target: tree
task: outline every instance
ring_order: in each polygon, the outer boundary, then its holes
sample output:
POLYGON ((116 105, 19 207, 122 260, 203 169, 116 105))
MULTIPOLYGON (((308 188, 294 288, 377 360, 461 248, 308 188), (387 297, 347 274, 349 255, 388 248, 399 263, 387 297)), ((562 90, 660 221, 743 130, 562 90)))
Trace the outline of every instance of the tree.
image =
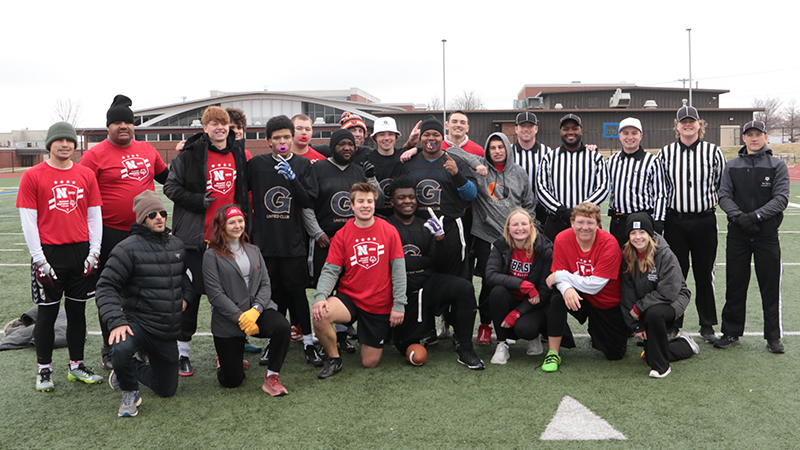
POLYGON ((54 109, 53 119, 69 123, 76 129, 81 119, 82 109, 81 101, 69 98, 67 99, 58 99, 55 104, 54 109))
POLYGON ((788 103, 783 112, 783 120, 782 125, 792 143, 800 136, 800 105, 798 105, 797 101, 793 99, 788 103))
POLYGON ((767 98, 765 99, 754 99, 752 103, 753 108, 763 109, 763 112, 756 112, 754 116, 756 120, 759 120, 764 122, 768 131, 770 131, 781 126, 782 119, 781 102, 779 98, 767 98))
POLYGON ((431 98, 428 104, 428 110, 434 111, 435 110, 441 110, 442 108, 442 100, 437 96, 431 98))
POLYGON ((449 109, 458 110, 482 110, 487 109, 479 94, 476 94, 474 90, 467 91, 465 90, 453 100, 452 105, 449 109))

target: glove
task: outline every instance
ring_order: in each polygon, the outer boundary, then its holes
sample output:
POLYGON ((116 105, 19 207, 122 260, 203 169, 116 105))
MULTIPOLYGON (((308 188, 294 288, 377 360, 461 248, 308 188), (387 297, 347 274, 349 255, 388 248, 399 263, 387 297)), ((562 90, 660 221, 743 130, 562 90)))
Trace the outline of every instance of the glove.
POLYGON ((520 318, 521 314, 518 310, 512 310, 512 311, 508 313, 504 320, 510 327, 513 327, 518 319, 520 318))
POLYGON ((361 163, 365 173, 366 178, 371 178, 376 176, 376 169, 374 165, 368 161, 363 161, 365 162, 361 163))
POLYGON ((215 197, 211 197, 212 191, 208 191, 205 195, 203 202, 204 202, 204 209, 208 209, 213 201, 217 200, 216 199, 215 197))
POLYGON ((444 235, 443 226, 443 216, 437 218, 433 211, 429 206, 428 211, 431 216, 432 217, 425 222, 424 227, 428 229, 434 237, 439 237, 444 235))
POLYGON ((663 235, 664 227, 664 221, 654 221, 654 232, 660 235, 663 235))
POLYGON ((755 212, 751 212, 746 214, 741 214, 735 218, 735 222, 745 233, 750 234, 756 234, 760 231, 760 227, 758 224, 758 220, 757 216, 755 212))
POLYGON ((241 314, 238 320, 238 325, 243 331, 247 332, 248 327, 255 326, 255 321, 259 318, 260 314, 257 309, 251 308, 241 314))
POLYGON ((34 263, 35 269, 36 280, 39 285, 44 288, 53 288, 55 285, 54 280, 58 279, 57 278, 56 274, 49 263, 44 259, 34 263))
POLYGON ((571 220, 572 209, 571 208, 567 208, 563 206, 561 206, 557 209, 556 214, 556 216, 563 222, 567 224, 569 224, 571 220))
POLYGON ((530 299, 538 295, 538 291, 533 283, 526 280, 522 280, 520 287, 520 291, 526 294, 530 299))
POLYGON ((83 276, 87 277, 91 275, 97 271, 98 267, 99 257, 99 253, 93 252, 88 255, 84 263, 84 269, 83 276))
POLYGON ((280 174, 287 180, 292 181, 296 179, 296 175, 293 171, 289 163, 281 158, 283 160, 274 167, 278 172, 280 174))
POLYGON ((253 324, 249 326, 245 329, 243 330, 246 334, 247 336, 251 336, 259 334, 259 328, 254 322, 253 324))

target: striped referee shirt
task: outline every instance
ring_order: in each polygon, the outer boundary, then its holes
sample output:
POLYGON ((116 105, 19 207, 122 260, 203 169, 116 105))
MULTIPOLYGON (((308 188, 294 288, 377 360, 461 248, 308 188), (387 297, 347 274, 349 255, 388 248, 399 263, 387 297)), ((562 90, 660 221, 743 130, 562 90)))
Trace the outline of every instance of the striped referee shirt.
POLYGON ((535 195, 536 193, 536 174, 541 160, 545 155, 551 151, 551 148, 542 143, 536 142, 531 149, 523 149, 517 141, 513 146, 514 161, 528 173, 530 185, 535 195))
POLYGON ((713 144, 699 139, 688 147, 678 140, 664 147, 658 155, 664 168, 668 183, 668 207, 680 213, 700 213, 715 207, 718 202, 718 193, 722 174, 726 160, 721 150, 713 144))
POLYGON ((600 153, 590 151, 582 144, 579 150, 572 152, 560 147, 548 153, 541 159, 537 174, 537 191, 541 204, 553 214, 562 206, 570 209, 583 202, 588 201, 600 205, 608 194, 608 170, 604 159, 600 153))
POLYGON ((647 152, 640 146, 636 152, 629 154, 623 151, 616 153, 609 158, 607 162, 611 182, 610 187, 609 208, 617 213, 630 214, 641 211, 651 211, 654 221, 661 221, 665 219, 668 189, 664 172, 660 160, 655 156, 647 152))

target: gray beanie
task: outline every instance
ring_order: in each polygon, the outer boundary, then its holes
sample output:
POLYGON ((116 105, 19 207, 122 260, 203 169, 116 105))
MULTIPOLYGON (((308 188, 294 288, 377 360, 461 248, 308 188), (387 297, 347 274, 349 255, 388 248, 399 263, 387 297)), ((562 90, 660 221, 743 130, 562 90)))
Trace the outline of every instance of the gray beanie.
POLYGON ((65 138, 73 141, 77 147, 77 135, 72 125, 67 122, 58 122, 49 127, 46 137, 46 149, 49 151, 51 145, 54 141, 65 138))
POLYGON ((159 211, 166 210, 161 200, 154 191, 145 190, 134 198, 133 205, 133 211, 135 214, 137 223, 143 224, 149 213, 155 211, 159 211))

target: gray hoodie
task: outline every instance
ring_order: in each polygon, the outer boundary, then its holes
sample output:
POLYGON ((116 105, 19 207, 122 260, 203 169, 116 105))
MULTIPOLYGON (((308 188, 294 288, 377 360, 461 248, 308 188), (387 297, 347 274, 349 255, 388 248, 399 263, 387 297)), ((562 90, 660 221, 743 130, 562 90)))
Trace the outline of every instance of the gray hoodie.
POLYGON ((511 156, 512 148, 506 135, 500 132, 491 134, 484 145, 485 155, 481 163, 486 166, 488 173, 486 177, 476 175, 477 197, 472 203, 475 217, 471 233, 476 237, 491 243, 502 237, 503 229, 507 217, 514 209, 521 208, 526 210, 535 218, 536 200, 531 189, 527 172, 515 162, 511 156), (493 136, 499 136, 505 145, 506 151, 506 161, 502 172, 498 171, 492 163, 489 151, 489 143, 493 136))

